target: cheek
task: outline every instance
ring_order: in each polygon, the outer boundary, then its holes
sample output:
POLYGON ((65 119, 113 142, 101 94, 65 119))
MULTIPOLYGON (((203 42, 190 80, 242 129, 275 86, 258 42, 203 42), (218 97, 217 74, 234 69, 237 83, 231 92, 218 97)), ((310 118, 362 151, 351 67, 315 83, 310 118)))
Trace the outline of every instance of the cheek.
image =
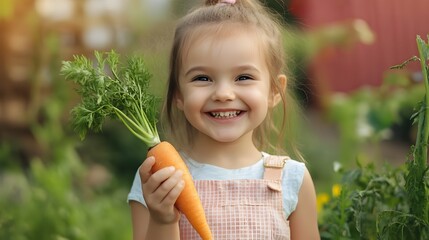
POLYGON ((194 92, 189 92, 185 95, 179 100, 178 101, 178 106, 180 103, 181 107, 180 109, 184 111, 200 111, 205 101, 205 100, 202 95, 199 91, 192 91, 194 92))
POLYGON ((247 102, 252 103, 252 105, 261 105, 259 106, 264 107, 268 104, 270 96, 268 90, 264 88, 259 88, 261 89, 252 89, 251 91, 247 91, 247 92, 243 94, 243 97, 247 99, 247 102))
POLYGON ((261 117, 265 118, 268 112, 269 104, 269 98, 268 91, 254 91, 247 94, 246 95, 246 102, 251 109, 253 109, 253 112, 261 117))

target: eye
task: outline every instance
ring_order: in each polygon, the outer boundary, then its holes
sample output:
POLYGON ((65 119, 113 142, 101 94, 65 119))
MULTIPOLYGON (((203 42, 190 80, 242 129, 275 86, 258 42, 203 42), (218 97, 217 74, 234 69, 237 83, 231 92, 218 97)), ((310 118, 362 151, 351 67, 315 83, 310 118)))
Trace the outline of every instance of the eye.
POLYGON ((192 81, 210 81, 209 77, 204 75, 199 75, 201 76, 197 76, 192 79, 192 81))
POLYGON ((253 78, 252 76, 248 75, 240 75, 239 77, 238 75, 237 81, 250 80, 254 79, 253 78))

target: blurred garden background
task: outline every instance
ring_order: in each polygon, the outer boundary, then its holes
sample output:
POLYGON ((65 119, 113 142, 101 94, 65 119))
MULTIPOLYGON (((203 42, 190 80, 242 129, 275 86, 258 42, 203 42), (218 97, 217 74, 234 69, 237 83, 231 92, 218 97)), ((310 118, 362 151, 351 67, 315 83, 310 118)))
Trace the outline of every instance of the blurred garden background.
MULTIPOLYGON (((167 78, 168 58, 175 21, 201 1, 191 0, 0 0, 0 239, 131 239, 131 219, 126 197, 137 169, 146 154, 146 147, 122 126, 112 122, 107 122, 102 133, 90 135, 82 142, 69 126, 70 109, 78 100, 71 83, 65 81, 59 72, 63 60, 71 60, 73 55, 80 54, 92 57, 94 50, 109 51, 113 49, 122 54, 141 54, 153 75, 152 88, 157 95, 162 96, 167 78)), ((343 178, 342 171, 361 168, 360 176, 388 166, 401 169, 416 139, 416 127, 410 118, 425 94, 422 74, 419 62, 412 62, 404 69, 389 69, 418 54, 415 35, 421 35, 425 40, 429 30, 427 15, 429 0, 398 1, 368 0, 266 0, 265 3, 282 17, 286 25, 284 36, 289 65, 289 77, 295 81, 293 89, 302 107, 302 115, 296 117, 298 143, 315 182, 320 210, 321 230, 329 228, 324 224, 323 205, 340 196, 343 178)), ((361 239, 375 239, 369 235, 360 235, 361 239)), ((325 239, 340 239, 330 236, 327 230, 325 239)))

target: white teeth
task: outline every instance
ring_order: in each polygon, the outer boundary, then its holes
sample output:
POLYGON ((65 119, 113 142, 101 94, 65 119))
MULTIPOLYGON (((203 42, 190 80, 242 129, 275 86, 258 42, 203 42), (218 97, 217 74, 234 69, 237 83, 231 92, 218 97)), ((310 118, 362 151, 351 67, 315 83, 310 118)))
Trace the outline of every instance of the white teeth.
POLYGON ((210 113, 213 117, 218 118, 230 118, 235 117, 241 113, 241 111, 229 111, 227 112, 212 112, 210 113))

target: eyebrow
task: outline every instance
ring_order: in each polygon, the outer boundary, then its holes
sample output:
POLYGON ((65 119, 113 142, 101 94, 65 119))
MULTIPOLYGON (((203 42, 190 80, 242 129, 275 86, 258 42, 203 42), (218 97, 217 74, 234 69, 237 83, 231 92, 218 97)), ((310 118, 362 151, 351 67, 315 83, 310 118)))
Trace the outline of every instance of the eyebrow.
MULTIPOLYGON (((250 70, 255 71, 259 73, 260 71, 258 68, 251 64, 243 64, 233 68, 235 69, 233 70, 241 70, 239 71, 250 70)), ((186 76, 195 71, 205 71, 213 69, 211 67, 201 66, 200 66, 191 67, 191 68, 185 72, 185 76, 186 76)))
POLYGON ((237 66, 236 69, 239 70, 250 70, 255 71, 259 73, 260 71, 257 67, 251 64, 242 64, 244 65, 237 66))
POLYGON ((208 71, 206 70, 211 68, 210 67, 200 66, 194 66, 196 67, 191 67, 190 69, 185 72, 185 76, 186 76, 195 71, 208 71))

